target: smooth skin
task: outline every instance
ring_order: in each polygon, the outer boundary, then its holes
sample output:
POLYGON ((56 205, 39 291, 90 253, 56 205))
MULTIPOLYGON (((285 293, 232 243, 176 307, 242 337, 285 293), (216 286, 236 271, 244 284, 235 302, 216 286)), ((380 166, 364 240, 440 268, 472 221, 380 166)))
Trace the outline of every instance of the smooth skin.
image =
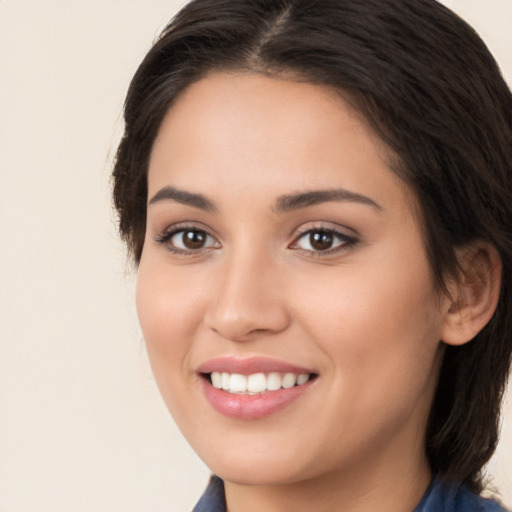
MULTIPOLYGON (((212 73, 187 89, 168 112, 154 145, 149 166, 147 232, 138 275, 137 308, 153 372, 168 408, 190 444, 212 471, 224 479, 229 512, 326 511, 375 512, 410 512, 420 500, 432 478, 424 450, 425 429, 443 353, 441 338, 464 344, 491 315, 497 294, 480 292, 479 284, 471 286, 474 308, 484 294, 489 306, 470 329, 450 299, 435 286, 422 239, 414 198, 405 184, 390 170, 390 153, 360 115, 335 93, 326 87, 251 73, 212 73), (275 358, 310 370, 319 375, 306 392, 287 407, 259 420, 244 420, 222 416, 205 400, 198 366, 220 356, 275 358), (316 191, 337 191, 306 202, 282 198, 316 191)), ((497 258, 485 248, 477 252, 485 275, 497 258)))

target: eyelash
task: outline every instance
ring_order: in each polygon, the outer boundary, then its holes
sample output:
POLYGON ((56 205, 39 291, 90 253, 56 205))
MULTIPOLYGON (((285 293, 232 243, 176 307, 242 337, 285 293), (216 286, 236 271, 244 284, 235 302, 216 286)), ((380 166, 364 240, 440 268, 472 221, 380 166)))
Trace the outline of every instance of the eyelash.
POLYGON ((215 240, 213 236, 209 234, 207 230, 199 228, 196 226, 179 225, 181 226, 175 226, 168 228, 154 240, 160 244, 165 245, 168 250, 174 254, 182 256, 195 256, 206 250, 211 250, 218 247, 197 248, 197 250, 191 249, 182 249, 174 246, 169 243, 173 237, 181 233, 183 234, 188 233, 204 234, 205 236, 215 240))
MULTIPOLYGON (((358 243, 358 239, 352 236, 349 236, 335 229, 326 227, 319 226, 306 229, 298 234, 292 243, 287 247, 304 252, 314 257, 319 257, 331 255, 343 252, 348 250, 358 243), (300 241, 314 234, 319 234, 331 236, 335 240, 339 242, 335 247, 324 250, 303 249, 298 246, 300 241)), ((162 234, 155 238, 156 242, 162 245, 166 245, 168 250, 174 254, 182 256, 195 256, 206 251, 210 251, 221 247, 217 241, 217 246, 203 247, 195 249, 184 249, 174 246, 169 243, 173 237, 179 234, 192 233, 201 234, 215 241, 216 239, 205 230, 193 225, 182 225, 180 226, 174 226, 165 230, 162 234)))
POLYGON ((358 241, 354 236, 350 236, 336 229, 328 227, 317 226, 315 227, 306 229, 298 234, 289 246, 291 248, 306 252, 314 257, 323 257, 347 251, 356 245, 358 241), (298 247, 298 243, 309 235, 310 237, 314 234, 319 234, 332 236, 333 239, 339 242, 335 247, 324 250, 316 250, 302 249, 298 247))

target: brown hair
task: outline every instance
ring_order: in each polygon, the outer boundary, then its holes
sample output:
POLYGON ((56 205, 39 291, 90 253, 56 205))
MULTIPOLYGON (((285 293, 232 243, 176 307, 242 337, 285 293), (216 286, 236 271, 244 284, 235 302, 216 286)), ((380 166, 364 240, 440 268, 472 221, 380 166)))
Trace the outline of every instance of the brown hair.
POLYGON ((437 281, 443 288, 447 276, 459 275, 455 248, 476 240, 485 240, 498 249, 503 267, 499 306, 489 324, 469 343, 460 347, 447 347, 427 432, 426 450, 432 470, 448 480, 465 481, 476 493, 482 490, 481 469, 493 453, 497 443, 501 400, 510 367, 512 347, 512 96, 492 56, 472 28, 445 7, 431 0, 193 0, 169 23, 143 61, 130 84, 125 106, 125 132, 118 149, 114 172, 114 201, 118 212, 120 230, 136 263, 140 260, 146 230, 147 174, 150 153, 163 117, 180 93, 211 70, 250 70, 271 75, 290 71, 313 83, 326 84, 350 97, 400 159, 394 171, 412 187, 422 212, 426 250, 437 281))

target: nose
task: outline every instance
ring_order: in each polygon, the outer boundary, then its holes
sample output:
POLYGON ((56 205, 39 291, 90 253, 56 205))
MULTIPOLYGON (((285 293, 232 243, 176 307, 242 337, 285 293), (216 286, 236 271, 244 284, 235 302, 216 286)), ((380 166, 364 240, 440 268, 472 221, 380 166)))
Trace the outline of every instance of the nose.
POLYGON ((287 310, 282 278, 282 274, 274 263, 254 255, 243 256, 235 255, 228 261, 223 262, 222 266, 215 278, 216 283, 214 295, 205 316, 206 325, 224 338, 233 341, 247 341, 259 336, 268 336, 281 332, 287 328, 290 322, 290 317, 287 310))

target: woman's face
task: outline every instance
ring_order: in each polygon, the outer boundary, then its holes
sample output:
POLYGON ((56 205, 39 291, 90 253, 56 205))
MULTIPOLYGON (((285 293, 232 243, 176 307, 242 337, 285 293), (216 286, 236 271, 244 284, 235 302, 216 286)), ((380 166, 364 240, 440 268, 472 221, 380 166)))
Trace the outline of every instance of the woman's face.
POLYGON ((153 371, 167 405, 189 443, 213 471, 230 482, 259 484, 297 482, 335 474, 350 475, 426 463, 423 449, 425 429, 441 358, 440 342, 448 301, 436 291, 409 190, 390 169, 385 147, 358 114, 328 88, 252 74, 212 74, 187 88, 166 116, 154 145, 149 166, 147 232, 138 276, 137 308, 153 371))

